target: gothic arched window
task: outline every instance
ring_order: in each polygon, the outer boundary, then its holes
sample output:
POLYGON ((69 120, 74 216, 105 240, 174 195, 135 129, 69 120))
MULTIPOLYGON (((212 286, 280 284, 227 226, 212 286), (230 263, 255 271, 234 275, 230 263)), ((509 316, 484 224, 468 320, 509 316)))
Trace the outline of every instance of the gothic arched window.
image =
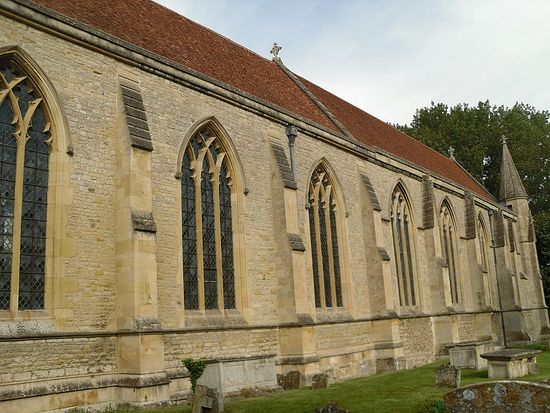
POLYGON ((516 243, 514 230, 513 226, 513 222, 510 220, 508 220, 508 233, 510 252, 512 253, 516 251, 516 243))
POLYGON ((489 250, 489 240, 484 222, 481 213, 478 215, 477 228, 477 235, 479 254, 479 259, 482 270, 483 283, 485 302, 486 306, 493 306, 492 287, 492 283, 489 274, 490 274, 489 257, 488 258, 489 250))
POLYGON ((41 96, 31 80, 15 60, 6 57, 0 60, 0 310, 36 310, 44 308, 47 197, 48 187, 48 168, 51 140, 49 131, 50 125, 45 114, 41 96))
POLYGON ((489 241, 486 229, 482 219, 481 214, 478 217, 478 223, 477 234, 480 263, 484 271, 488 271, 489 268, 488 261, 489 241))
POLYGON ((450 284, 451 298, 453 304, 457 304, 459 300, 457 266, 456 256, 457 258, 457 252, 456 229, 450 207, 446 199, 441 206, 440 215, 441 246, 443 255, 448 267, 449 280, 450 284))
POLYGON ((184 307, 189 310, 230 309, 236 308, 234 273, 232 209, 232 178, 226 153, 218 135, 211 127, 205 126, 192 136, 183 156, 181 175, 182 239, 184 290, 184 307))
POLYGON ((338 225, 337 221, 338 205, 333 186, 324 167, 320 164, 314 171, 310 180, 308 197, 309 201, 309 219, 315 303, 317 308, 332 307, 343 307, 341 271, 338 238, 338 225))
POLYGON ((398 282, 400 302, 400 306, 413 306, 417 305, 417 301, 414 268, 413 247, 413 229, 410 208, 404 190, 401 185, 397 185, 392 194, 392 204, 391 215, 392 231, 395 259, 398 282))

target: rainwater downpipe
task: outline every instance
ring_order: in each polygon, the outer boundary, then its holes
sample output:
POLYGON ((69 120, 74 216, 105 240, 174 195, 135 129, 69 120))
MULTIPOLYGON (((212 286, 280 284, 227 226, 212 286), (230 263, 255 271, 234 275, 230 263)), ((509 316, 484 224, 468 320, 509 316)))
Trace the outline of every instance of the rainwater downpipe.
POLYGON ((506 335, 505 323, 504 318, 504 310, 502 305, 502 301, 500 289, 499 277, 497 261, 496 250, 496 246, 494 230, 493 223, 493 218, 495 214, 495 211, 489 209, 489 221, 491 233, 491 241, 493 253, 496 283, 497 283, 497 293, 501 318, 501 323, 503 335, 504 345, 504 349, 508 348, 507 344, 506 335))
POLYGON ((286 134, 288 138, 289 142, 290 156, 290 163, 292 175, 295 181, 296 180, 295 167, 295 140, 297 136, 297 129, 295 125, 289 124, 286 128, 286 134))

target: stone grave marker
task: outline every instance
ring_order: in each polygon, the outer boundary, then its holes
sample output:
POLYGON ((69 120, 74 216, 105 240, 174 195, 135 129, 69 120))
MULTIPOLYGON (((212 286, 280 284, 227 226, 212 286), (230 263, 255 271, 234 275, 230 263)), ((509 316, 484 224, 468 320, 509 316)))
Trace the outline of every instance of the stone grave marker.
POLYGON ((312 383, 312 389, 324 389, 328 388, 328 378, 326 374, 318 374, 313 376, 312 383))
POLYGON ((489 382, 477 384, 457 389, 444 395, 444 403, 447 412, 452 413, 546 413, 550 411, 550 385, 539 383, 534 383, 518 381, 501 381, 497 382, 489 382))
POLYGON ((320 408, 315 409, 314 413, 349 413, 349 411, 340 407, 336 402, 329 402, 328 404, 320 408))
POLYGON ((460 387, 461 379, 461 369, 447 363, 446 365, 439 366, 436 370, 435 385, 439 387, 449 387, 456 388, 460 387))
POLYGON ((195 392, 192 396, 192 413, 224 413, 223 397, 216 389, 201 385, 197 385, 195 392))
POLYGON ((300 387, 301 379, 301 375, 299 371, 293 370, 284 375, 278 375, 278 384, 285 390, 297 389, 300 387))

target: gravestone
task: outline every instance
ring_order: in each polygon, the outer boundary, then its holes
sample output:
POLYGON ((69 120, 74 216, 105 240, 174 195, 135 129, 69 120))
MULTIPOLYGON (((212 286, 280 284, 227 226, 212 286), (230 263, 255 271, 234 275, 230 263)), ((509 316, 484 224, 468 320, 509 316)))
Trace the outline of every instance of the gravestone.
POLYGON ((195 392, 192 396, 192 413, 224 413, 223 397, 217 390, 206 386, 201 385, 197 385, 195 392))
POLYGON ((550 385, 539 383, 533 383, 517 381, 501 381, 497 382, 490 382, 477 384, 457 389, 444 395, 444 400, 446 411, 450 413, 547 413, 550 409, 550 385))
POLYGON ((449 387, 456 388, 460 387, 461 379, 461 369, 447 363, 446 365, 439 366, 436 370, 435 385, 439 387, 449 387))
POLYGON ((340 407, 336 402, 329 402, 328 404, 320 408, 315 409, 314 413, 349 413, 349 411, 340 407))
POLYGON ((488 377, 494 379, 510 379, 523 376, 530 374, 536 374, 538 371, 538 367, 536 357, 541 352, 540 350, 524 349, 506 349, 483 354, 480 356, 488 361, 488 377))
POLYGON ((281 387, 285 390, 297 389, 300 387, 301 379, 301 375, 299 371, 293 370, 284 375, 278 375, 278 382, 281 387))
POLYGON ((326 374, 318 374, 313 376, 312 381, 312 389, 324 389, 328 388, 328 378, 326 374))

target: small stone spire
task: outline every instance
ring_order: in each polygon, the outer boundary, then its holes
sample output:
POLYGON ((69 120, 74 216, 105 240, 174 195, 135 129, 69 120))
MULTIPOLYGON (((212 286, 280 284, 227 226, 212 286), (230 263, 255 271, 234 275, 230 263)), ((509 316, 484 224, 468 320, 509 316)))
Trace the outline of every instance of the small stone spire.
POLYGON ((278 54, 282 48, 283 47, 279 46, 275 41, 272 48, 269 53, 273 55, 273 60, 279 61, 281 60, 278 54))
POLYGON ((523 198, 527 199, 528 197, 521 178, 514 163, 510 152, 507 145, 507 139, 503 135, 502 140, 503 147, 500 180, 500 188, 499 201, 505 201, 516 198, 523 198))

